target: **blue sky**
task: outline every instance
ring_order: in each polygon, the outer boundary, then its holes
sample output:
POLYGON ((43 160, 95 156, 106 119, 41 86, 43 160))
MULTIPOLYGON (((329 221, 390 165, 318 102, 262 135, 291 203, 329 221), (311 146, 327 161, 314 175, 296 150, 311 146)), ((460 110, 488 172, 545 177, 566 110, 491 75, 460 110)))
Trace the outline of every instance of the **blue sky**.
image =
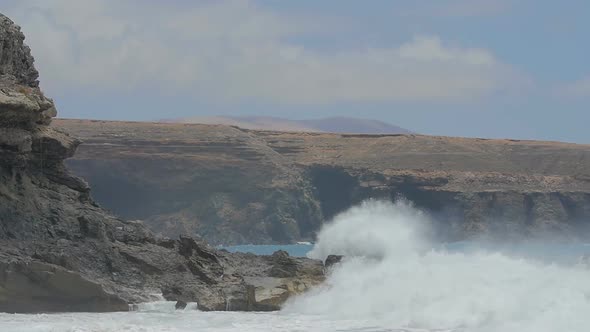
POLYGON ((373 1, 333 0, 170 1, 62 0, 0 0, 0 10, 14 19, 22 28, 37 60, 42 88, 55 99, 61 117, 128 120, 137 120, 216 115, 265 115, 300 119, 333 116, 350 116, 380 119, 421 133, 442 135, 557 140, 590 143, 590 131, 585 128, 590 119, 590 84, 589 1, 475 0, 373 1))

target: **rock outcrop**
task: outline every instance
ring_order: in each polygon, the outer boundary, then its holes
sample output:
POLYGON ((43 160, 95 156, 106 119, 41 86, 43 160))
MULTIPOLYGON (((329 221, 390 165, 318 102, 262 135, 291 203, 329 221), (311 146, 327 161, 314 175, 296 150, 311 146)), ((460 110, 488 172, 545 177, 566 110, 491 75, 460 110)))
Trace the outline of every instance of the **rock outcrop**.
POLYGON ((344 256, 340 255, 328 255, 325 260, 324 265, 326 269, 329 269, 334 267, 341 263, 344 256))
POLYGON ((312 240, 324 221, 367 198, 394 199, 403 195, 439 220, 441 236, 451 240, 479 236, 497 235, 503 238, 536 237, 548 234, 570 238, 587 237, 590 217, 590 146, 555 142, 475 139, 416 135, 358 135, 259 131, 212 125, 64 120, 56 120, 54 124, 83 138, 84 142, 76 156, 68 161, 68 166, 93 184, 95 199, 103 206, 126 218, 143 220, 156 232, 170 236, 182 233, 198 234, 214 244, 281 243, 312 240))
POLYGON ((35 87, 39 86, 38 78, 39 74, 34 65, 34 59, 31 54, 29 47, 24 42, 25 37, 18 26, 7 17, 1 14, 0 15, 0 77, 3 82, 10 81, 24 86, 35 87))
POLYGON ((56 113, 55 104, 40 91, 30 49, 23 42, 24 36, 12 21, 0 14, 0 311, 16 312, 87 311, 114 311, 127 310, 130 303, 149 301, 153 294, 163 294, 166 299, 197 303, 201 310, 260 310, 277 309, 286 296, 281 292, 279 300, 272 296, 257 300, 257 294, 266 290, 259 280, 272 281, 269 292, 278 287, 287 288, 287 295, 302 291, 322 281, 323 275, 318 272, 322 262, 303 259, 253 256, 217 251, 190 237, 181 237, 176 240, 157 238, 140 222, 126 221, 110 215, 95 204, 89 194, 89 187, 86 182, 70 174, 64 166, 64 160, 73 156, 80 141, 49 125, 56 113), (282 275, 275 275, 276 270, 290 271, 282 275), (288 288, 299 281, 298 287, 288 288))

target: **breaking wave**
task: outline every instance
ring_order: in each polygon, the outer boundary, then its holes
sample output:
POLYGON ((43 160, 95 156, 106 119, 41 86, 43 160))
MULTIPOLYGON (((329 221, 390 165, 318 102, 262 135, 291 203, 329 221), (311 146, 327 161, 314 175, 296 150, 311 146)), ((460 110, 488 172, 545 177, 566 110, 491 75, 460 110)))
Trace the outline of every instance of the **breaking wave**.
POLYGON ((289 302, 283 313, 330 316, 336 319, 355 319, 369 321, 378 326, 391 329, 399 328, 456 331, 509 331, 530 332, 559 331, 590 331, 590 271, 582 264, 557 264, 489 249, 472 250, 460 252, 448 250, 430 240, 429 228, 432 222, 428 216, 404 201, 395 202, 368 201, 338 216, 319 233, 316 245, 308 256, 324 260, 329 253, 345 255, 344 262, 333 269, 325 285, 289 302))
POLYGON ((326 331, 401 332, 547 332, 551 331, 590 332, 590 272, 585 265, 565 260, 554 263, 558 250, 572 257, 572 248, 589 251, 590 247, 553 247, 545 242, 526 247, 529 252, 484 243, 471 243, 467 246, 443 245, 434 240, 433 220, 407 202, 399 201, 395 203, 368 201, 338 216, 319 233, 318 240, 309 256, 323 260, 328 254, 341 254, 347 257, 331 271, 325 285, 290 301, 280 313, 201 312, 196 310, 196 304, 192 303, 184 310, 175 310, 175 302, 159 301, 137 305, 132 312, 116 313, 73 313, 29 315, 0 314, 0 331, 5 332, 163 332, 180 332, 197 331, 210 332, 249 331, 322 332, 326 331))

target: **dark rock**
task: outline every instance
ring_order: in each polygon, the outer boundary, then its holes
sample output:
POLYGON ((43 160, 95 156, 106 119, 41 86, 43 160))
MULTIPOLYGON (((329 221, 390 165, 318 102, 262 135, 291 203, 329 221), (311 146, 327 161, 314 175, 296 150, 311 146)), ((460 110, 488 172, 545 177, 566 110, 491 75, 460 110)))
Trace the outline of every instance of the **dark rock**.
POLYGON ((175 307, 176 310, 184 310, 186 308, 187 304, 186 302, 182 301, 181 302, 180 300, 176 302, 175 307))
POLYGON ((287 251, 281 250, 277 250, 279 251, 275 251, 272 255, 273 258, 280 259, 286 259, 290 257, 289 253, 287 251))
POLYGON ((91 219, 85 216, 81 216, 77 218, 79 223, 80 232, 83 237, 93 238, 101 240, 105 239, 106 235, 105 226, 100 220, 91 219))
POLYGON ((165 248, 167 248, 172 249, 176 247, 177 241, 172 239, 167 238, 161 239, 161 238, 156 240, 156 244, 165 248))
POLYGON ((180 236, 179 242, 180 244, 179 248, 179 252, 182 256, 187 257, 192 256, 194 252, 200 257, 204 259, 209 260, 213 262, 218 262, 217 257, 213 253, 211 249, 208 249, 204 243, 199 243, 193 238, 185 236, 180 236))
POLYGON ((326 268, 330 268, 337 264, 338 264, 342 261, 343 257, 342 255, 329 255, 326 259, 324 263, 324 265, 326 268))

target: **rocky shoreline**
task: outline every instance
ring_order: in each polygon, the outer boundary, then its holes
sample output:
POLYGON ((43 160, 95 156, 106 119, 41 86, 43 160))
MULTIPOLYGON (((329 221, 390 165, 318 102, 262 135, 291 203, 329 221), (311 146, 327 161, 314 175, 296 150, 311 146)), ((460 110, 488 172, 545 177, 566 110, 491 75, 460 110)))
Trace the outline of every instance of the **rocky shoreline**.
POLYGON ((141 223, 126 221, 111 215, 94 203, 90 196, 90 189, 86 182, 70 174, 64 166, 64 160, 73 156, 80 141, 64 132, 49 126, 57 111, 52 100, 44 96, 39 87, 38 74, 20 28, 0 13, 0 312, 126 311, 130 304, 152 300, 149 294, 160 293, 168 300, 183 302, 197 302, 199 310, 278 310, 288 296, 303 292, 324 280, 323 262, 289 256, 283 251, 270 256, 260 256, 215 250, 199 240, 183 236, 175 240, 156 237, 141 223))

